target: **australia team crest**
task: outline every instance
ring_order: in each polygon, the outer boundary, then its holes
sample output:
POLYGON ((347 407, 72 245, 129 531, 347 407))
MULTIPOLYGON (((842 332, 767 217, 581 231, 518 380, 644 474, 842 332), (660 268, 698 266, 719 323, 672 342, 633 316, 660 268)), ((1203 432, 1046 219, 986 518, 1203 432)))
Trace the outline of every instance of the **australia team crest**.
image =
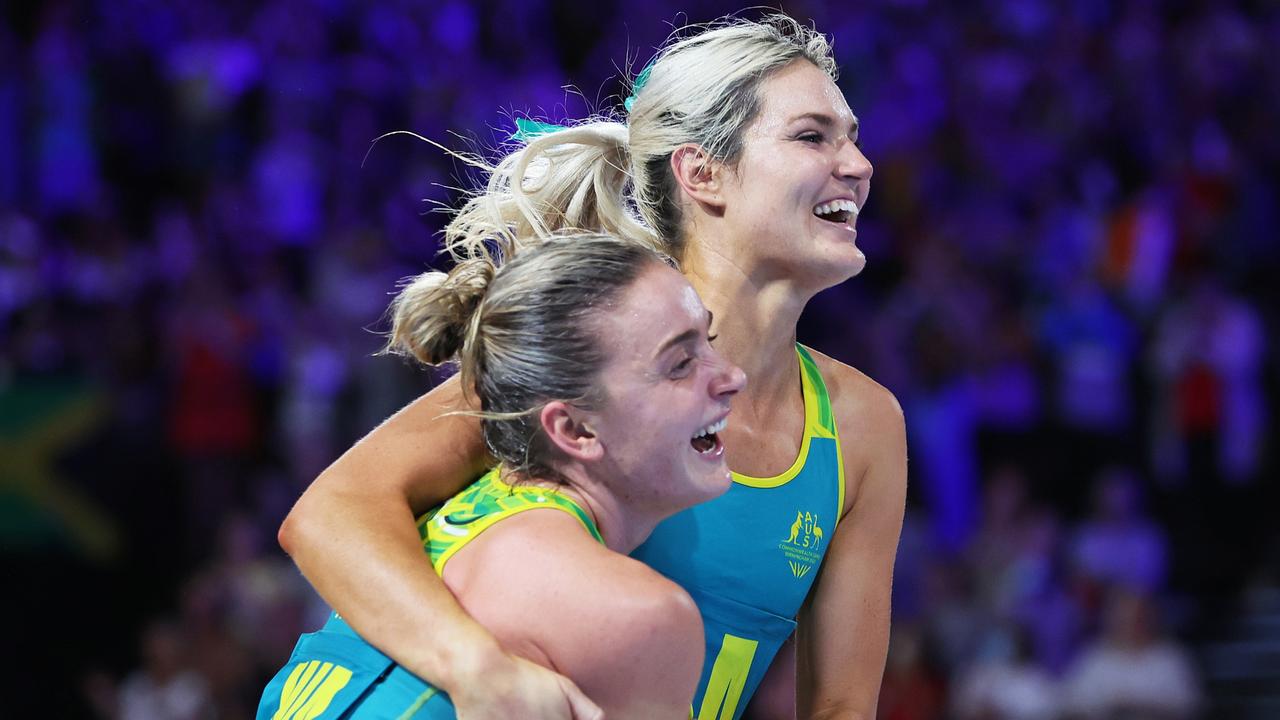
POLYGON ((825 533, 819 522, 819 517, 815 512, 797 511, 795 519, 790 525, 786 539, 779 543, 779 548, 786 559, 793 575, 797 578, 804 578, 822 558, 821 548, 825 540, 825 533))

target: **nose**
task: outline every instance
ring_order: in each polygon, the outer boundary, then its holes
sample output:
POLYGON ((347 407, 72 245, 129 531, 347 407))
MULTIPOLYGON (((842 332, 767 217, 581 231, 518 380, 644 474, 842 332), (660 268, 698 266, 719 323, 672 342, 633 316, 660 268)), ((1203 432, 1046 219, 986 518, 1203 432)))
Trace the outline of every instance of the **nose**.
POLYGON ((718 353, 714 353, 717 364, 717 371, 712 378, 709 390, 714 397, 727 399, 741 391, 745 386, 747 379, 745 373, 741 368, 730 362, 718 353))
POLYGON ((852 184, 855 195, 855 201, 859 208, 863 207, 869 194, 870 182, 874 169, 872 164, 853 140, 845 138, 837 154, 836 174, 843 182, 852 184))

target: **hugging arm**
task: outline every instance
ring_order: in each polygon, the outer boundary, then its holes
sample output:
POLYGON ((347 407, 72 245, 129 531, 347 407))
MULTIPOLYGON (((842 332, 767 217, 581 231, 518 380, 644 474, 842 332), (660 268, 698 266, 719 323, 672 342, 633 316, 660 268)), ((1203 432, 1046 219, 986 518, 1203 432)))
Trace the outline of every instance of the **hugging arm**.
POLYGON ((850 504, 833 537, 822 571, 800 618, 797 636, 797 716, 802 719, 873 720, 888 649, 892 575, 905 504, 906 480, 906 443, 902 410, 890 393, 859 374, 856 383, 860 386, 850 411, 839 416, 850 504))
POLYGON ((468 416, 443 416, 448 412, 467 408, 456 376, 407 406, 366 436, 324 471, 303 494, 280 528, 279 541, 317 591, 361 636, 414 673, 450 694, 461 720, 515 717, 567 719, 598 717, 598 710, 567 678, 503 651, 492 635, 463 611, 431 566, 423 550, 415 522, 416 515, 446 500, 486 469, 492 461, 485 450, 478 420, 468 416))

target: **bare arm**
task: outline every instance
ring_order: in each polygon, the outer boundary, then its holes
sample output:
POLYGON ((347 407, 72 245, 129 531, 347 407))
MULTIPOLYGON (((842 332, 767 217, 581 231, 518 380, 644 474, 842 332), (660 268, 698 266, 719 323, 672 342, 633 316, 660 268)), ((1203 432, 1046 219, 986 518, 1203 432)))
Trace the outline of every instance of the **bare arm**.
POLYGON ((801 614, 797 635, 797 706, 799 718, 838 718, 873 720, 888 647, 892 572, 904 513, 906 482, 906 448, 904 422, 900 406, 890 393, 852 369, 842 368, 842 393, 848 400, 837 405, 846 471, 848 508, 834 536, 812 595, 801 614))
POLYGON ((446 569, 445 577, 469 612, 491 629, 508 650, 551 666, 568 676, 603 708, 610 720, 688 720, 691 702, 700 673, 704 652, 703 626, 697 608, 685 590, 638 562, 602 547, 588 535, 573 517, 556 510, 533 510, 510 517, 466 546, 446 569))
POLYGON ((360 635, 408 669, 450 693, 461 719, 521 717, 548 718, 595 717, 596 708, 564 678, 503 652, 494 637, 462 610, 426 560, 415 523, 415 515, 449 498, 485 469, 489 461, 475 418, 441 415, 465 407, 457 379, 451 379, 388 419, 326 469, 303 494, 280 528, 279 541, 317 591, 360 635))

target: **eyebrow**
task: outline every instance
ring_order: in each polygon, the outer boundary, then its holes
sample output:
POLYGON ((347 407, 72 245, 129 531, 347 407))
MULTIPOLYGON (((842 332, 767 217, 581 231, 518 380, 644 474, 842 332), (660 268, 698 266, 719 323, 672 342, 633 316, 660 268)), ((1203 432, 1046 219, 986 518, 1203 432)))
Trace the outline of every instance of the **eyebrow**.
MULTIPOLYGON (((811 120, 827 128, 835 127, 837 121, 828 114, 816 112, 807 112, 791 118, 791 122, 795 122, 801 120, 811 120)), ((851 135, 858 132, 860 127, 860 121, 855 115, 849 133, 851 135)))
MULTIPOLYGON (((662 344, 655 354, 655 357, 660 355, 672 347, 692 340, 696 340, 702 333, 696 329, 689 329, 675 336, 662 344)), ((713 318, 713 313, 707 309, 707 328, 710 328, 713 318)))

